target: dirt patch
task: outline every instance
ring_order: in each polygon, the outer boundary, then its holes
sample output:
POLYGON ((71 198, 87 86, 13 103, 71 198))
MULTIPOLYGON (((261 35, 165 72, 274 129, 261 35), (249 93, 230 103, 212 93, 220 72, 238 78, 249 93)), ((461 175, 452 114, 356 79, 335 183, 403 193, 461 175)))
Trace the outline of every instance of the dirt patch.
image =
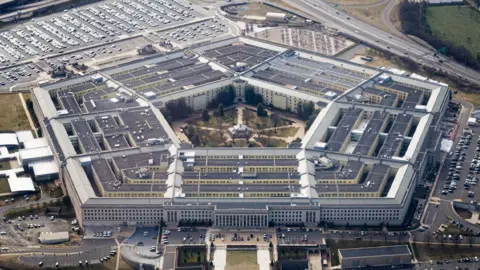
POLYGON ((366 5, 370 5, 382 2, 384 0, 330 0, 327 2, 344 6, 351 6, 366 5))
POLYGON ((2 113, 0 116, 0 131, 9 131, 26 130, 30 130, 30 125, 25 111, 18 94, 0 94, 0 108, 2 108, 2 112, 9 112, 7 113, 2 113))
POLYGON ((238 6, 236 10, 237 10, 239 16, 243 16, 247 15, 254 16, 264 16, 269 12, 281 12, 281 10, 265 5, 261 3, 248 3, 250 4, 242 5, 238 6))
POLYGON ((383 11, 386 7, 388 5, 388 1, 385 1, 385 3, 373 6, 363 7, 351 7, 345 6, 341 8, 348 14, 358 19, 376 27, 389 33, 388 27, 383 23, 382 19, 382 15, 383 11))

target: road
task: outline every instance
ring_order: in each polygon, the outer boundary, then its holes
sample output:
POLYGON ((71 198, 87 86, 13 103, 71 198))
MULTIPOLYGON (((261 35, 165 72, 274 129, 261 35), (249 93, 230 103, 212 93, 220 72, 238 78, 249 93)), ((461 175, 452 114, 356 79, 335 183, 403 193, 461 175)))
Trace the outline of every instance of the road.
MULTIPOLYGON (((428 65, 435 68, 441 68, 450 74, 454 74, 480 85, 480 73, 455 62, 449 58, 442 56, 439 58, 433 56, 434 51, 410 40, 403 37, 398 37, 389 34, 373 26, 353 18, 329 5, 321 0, 305 0, 301 1, 295 0, 285 0, 285 2, 312 17, 322 22, 329 27, 338 29, 339 31, 352 36, 369 44, 373 44, 376 46, 401 56, 407 56, 418 63, 428 65), (438 62, 440 58, 444 63, 438 62)), ((389 9, 393 9, 393 4, 389 4, 383 17, 389 16, 389 9)))

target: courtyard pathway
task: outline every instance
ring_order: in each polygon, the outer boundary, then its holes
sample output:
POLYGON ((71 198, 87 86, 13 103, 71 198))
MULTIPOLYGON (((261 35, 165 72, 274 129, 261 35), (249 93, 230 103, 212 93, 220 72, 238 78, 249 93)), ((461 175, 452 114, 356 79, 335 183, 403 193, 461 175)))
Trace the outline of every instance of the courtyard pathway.
POLYGON ((270 253, 268 247, 262 246, 257 248, 257 262, 259 265, 259 269, 262 270, 269 270, 270 268, 270 264, 271 260, 270 257, 270 253))
POLYGON ((243 109, 246 107, 242 104, 238 106, 237 107, 237 123, 238 125, 243 124, 243 109))
POLYGON ((215 270, 224 270, 226 265, 227 252, 226 247, 225 245, 217 245, 215 250, 214 253, 213 263, 215 268, 215 270))

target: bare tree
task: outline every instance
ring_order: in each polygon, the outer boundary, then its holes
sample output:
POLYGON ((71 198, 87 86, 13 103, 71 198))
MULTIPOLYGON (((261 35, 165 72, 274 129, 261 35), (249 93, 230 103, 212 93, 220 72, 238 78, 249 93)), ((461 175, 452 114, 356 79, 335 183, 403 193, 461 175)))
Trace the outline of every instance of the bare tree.
POLYGON ((425 233, 424 236, 425 242, 427 242, 427 245, 430 245, 431 237, 431 235, 427 233, 425 233))
POLYGON ((458 245, 460 241, 459 235, 455 235, 453 239, 453 241, 456 247, 458 247, 458 245))
POLYGON ((468 239, 469 246, 472 247, 472 246, 475 242, 475 237, 473 236, 468 236, 467 240, 468 239))
POLYGON ((277 131, 277 127, 280 123, 281 120, 279 114, 275 112, 272 112, 270 117, 274 125, 275 130, 275 134, 277 131))

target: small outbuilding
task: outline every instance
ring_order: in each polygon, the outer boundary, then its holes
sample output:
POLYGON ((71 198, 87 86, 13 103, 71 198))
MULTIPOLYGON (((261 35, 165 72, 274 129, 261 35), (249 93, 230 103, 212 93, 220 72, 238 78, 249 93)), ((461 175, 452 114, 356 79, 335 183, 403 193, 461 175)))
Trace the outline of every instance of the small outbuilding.
POLYGON ((18 148, 19 144, 17 140, 17 135, 14 133, 0 133, 0 146, 4 146, 8 148, 18 148))
POLYGON ((266 15, 266 20, 272 22, 285 22, 287 19, 286 13, 282 13, 268 12, 266 15))
POLYGON ((38 239, 41 244, 56 244, 65 242, 69 241, 69 232, 65 231, 63 232, 54 232, 56 233, 50 232, 42 232, 39 237, 38 239))
POLYGON ((24 130, 22 131, 17 131, 16 134, 18 141, 20 145, 20 146, 24 146, 25 142, 32 140, 34 140, 34 137, 31 131, 29 130, 24 130))
POLYGON ((367 267, 393 266, 410 265, 412 261, 412 254, 407 245, 396 245, 394 246, 368 247, 348 249, 339 249, 338 252, 342 269, 347 269, 367 267))

